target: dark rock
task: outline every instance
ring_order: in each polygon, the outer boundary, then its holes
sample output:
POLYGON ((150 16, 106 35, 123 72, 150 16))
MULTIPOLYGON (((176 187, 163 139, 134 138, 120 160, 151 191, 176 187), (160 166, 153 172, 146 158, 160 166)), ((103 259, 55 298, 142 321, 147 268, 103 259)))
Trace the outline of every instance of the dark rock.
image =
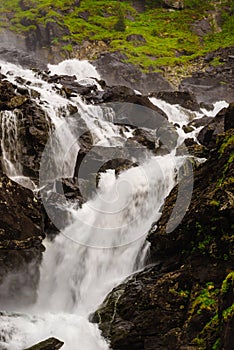
POLYGON ((0 82, 0 94, 1 98, 0 103, 0 109, 2 110, 7 108, 7 103, 9 103, 11 99, 15 97, 16 96, 15 92, 16 86, 15 86, 9 82, 4 80, 0 82))
POLYGON ((212 53, 209 53, 205 56, 204 61, 208 63, 212 61, 213 60, 215 56, 214 52, 210 52, 212 53))
POLYGON ((195 130, 194 129, 192 126, 190 126, 186 125, 185 127, 185 124, 182 128, 185 133, 189 133, 195 130))
POLYGON ((180 89, 184 90, 188 90, 194 93, 198 100, 198 102, 208 102, 208 103, 217 101, 218 100, 227 98, 227 87, 220 83, 220 79, 216 77, 208 77, 204 75, 203 77, 198 77, 186 78, 182 80, 180 87, 180 89))
MULTIPOLYGON (((194 141, 194 139, 188 138, 189 139, 185 139, 184 144, 187 148, 187 152, 191 155, 195 157, 202 158, 207 158, 209 154, 208 151, 208 150, 205 146, 201 145, 194 141)), ((184 149, 183 145, 177 149, 177 155, 182 154, 180 155, 186 154, 186 151, 184 149), (181 153, 180 151, 181 149, 181 153)))
POLYGON ((200 103, 200 108, 203 108, 207 110, 208 111, 212 111, 214 109, 214 105, 212 104, 207 103, 203 102, 200 103))
POLYGON ((213 121, 213 117, 203 116, 204 117, 194 119, 194 120, 189 123, 188 126, 192 126, 196 128, 203 126, 205 126, 211 122, 213 121))
POLYGON ((178 349, 174 346, 180 333, 177 329, 181 327, 185 316, 188 303, 188 299, 184 296, 179 294, 179 290, 185 290, 189 293, 191 289, 191 283, 187 274, 183 271, 175 271, 162 274, 158 266, 148 268, 143 272, 132 276, 127 282, 114 289, 107 297, 102 306, 93 316, 93 321, 98 323, 105 337, 111 339, 111 347, 114 349, 130 349, 134 350, 141 349, 152 349, 152 343, 155 349, 178 349), (165 295, 169 296, 165 304, 165 295), (172 336, 172 330, 174 330, 174 336, 172 336), (113 313, 115 307, 115 315, 113 313))
POLYGON ((61 76, 57 75, 51 76, 44 73, 42 77, 42 78, 50 83, 54 83, 63 85, 61 91, 59 88, 58 92, 63 95, 65 92, 65 96, 68 98, 75 96, 78 94, 84 96, 91 94, 92 92, 97 90, 97 86, 95 85, 82 85, 76 82, 76 76, 71 76, 63 75, 61 76))
POLYGON ((222 349, 229 350, 231 350, 234 339, 234 322, 233 311, 234 289, 234 279, 233 272, 230 272, 224 281, 222 287, 220 295, 219 309, 218 312, 219 318, 222 323, 222 328, 221 339, 220 341, 222 349))
MULTIPOLYGON (((17 90, 16 94, 16 87, 6 80, 0 82, 0 92, 1 96, 0 105, 0 110, 13 110, 17 125, 17 138, 15 147, 17 154, 12 154, 10 161, 15 162, 15 157, 17 157, 17 161, 23 166, 23 175, 31 177, 36 181, 38 181, 38 175, 40 164, 41 155, 46 144, 51 126, 48 118, 42 108, 32 100, 30 98, 30 94, 37 98, 39 98, 38 94, 28 90, 17 90)), ((9 145, 5 144, 6 150, 9 145)), ((0 129, 0 136, 2 135, 2 131, 0 129)), ((8 150, 11 155, 10 148, 9 150, 8 150)))
POLYGON ((152 91, 156 91, 167 90, 171 91, 173 89, 168 82, 158 73, 145 73, 135 66, 129 63, 125 62, 126 56, 119 53, 108 53, 100 56, 97 60, 93 62, 101 76, 106 81, 108 86, 115 85, 123 85, 135 89, 139 90, 142 94, 147 94, 152 91))
MULTIPOLYGON (((135 121, 137 126, 142 126, 154 129, 160 125, 160 119, 167 119, 166 115, 160 108, 156 106, 149 100, 147 96, 139 95, 135 93, 133 89, 123 86, 114 86, 112 87, 106 86, 104 91, 91 94, 85 97, 87 101, 97 104, 110 104, 115 110, 117 115, 120 115, 120 111, 118 111, 118 102, 121 109, 123 107, 126 114, 126 120, 129 116, 131 121, 135 121), (155 120, 158 116, 158 123, 155 124, 155 120), (144 124, 147 119, 150 123, 144 124), (136 116, 141 115, 141 120, 136 116), (143 119, 142 113, 146 114, 143 119)), ((123 115, 123 110, 121 112, 123 115)), ((130 125, 134 125, 134 123, 130 125)))
POLYGON ((56 350, 61 348, 64 344, 65 343, 55 338, 52 338, 52 337, 45 340, 29 348, 23 350, 56 350))
POLYGON ((1 262, 0 275, 0 287, 1 305, 5 306, 15 302, 19 304, 27 304, 35 302, 36 296, 37 285, 39 281, 39 268, 43 252, 42 239, 44 238, 43 221, 40 202, 29 189, 24 188, 11 180, 1 173, 0 211, 0 258, 1 262))
MULTIPOLYGON (((232 232, 230 225, 232 221, 231 217, 233 209, 232 204, 233 200, 229 193, 231 184, 228 180, 233 176, 233 164, 229 163, 229 158, 234 146, 233 143, 226 141, 232 137, 231 129, 223 142, 223 136, 216 147, 212 152, 210 158, 196 170, 194 177, 194 186, 193 195, 189 209, 178 227, 171 233, 165 233, 165 225, 167 225, 177 195, 178 187, 174 188, 164 204, 164 208, 162 216, 157 224, 158 228, 150 234, 149 238, 152 244, 152 254, 155 259, 159 259, 165 256, 170 256, 187 249, 199 246, 199 242, 205 239, 206 234, 211 236, 200 252, 206 252, 206 254, 217 257, 222 253, 232 257, 232 251, 228 237, 224 238, 222 235, 223 230, 221 228, 225 228, 225 232, 232 232), (213 242, 218 248, 217 252, 211 250, 213 242), (215 224, 211 221, 211 217, 215 218, 215 224), (222 175, 225 168, 225 181, 222 175), (220 150, 224 148, 223 143, 227 146, 222 152, 220 150), (193 229, 190 228, 194 225, 193 229)), ((173 225, 172 221, 168 225, 173 225)))
POLYGON ((223 108, 204 128, 200 131, 197 138, 200 143, 210 149, 215 148, 217 135, 223 133, 224 131, 224 123, 227 109, 223 108))
POLYGON ((20 95, 16 96, 14 96, 10 101, 6 103, 6 109, 13 109, 21 107, 24 103, 28 101, 28 97, 20 95))
POLYGON ((154 132, 144 129, 142 129, 138 128, 134 130, 132 139, 135 140, 141 144, 145 146, 149 149, 155 151, 159 146, 159 142, 156 138, 156 132, 154 132))
MULTIPOLYGON (((4 74, 0 73, 0 80, 6 79, 6 76, 4 74)), ((1 69, 1 68, 0 67, 0 69, 1 69)))
POLYGON ((153 93, 155 92, 150 93, 150 96, 157 97, 155 98, 161 99, 171 104, 178 104, 183 107, 194 111, 199 111, 200 107, 198 103, 194 94, 188 91, 160 91, 160 92, 153 93))
POLYGON ((228 131, 230 129, 234 129, 234 103, 231 103, 228 107, 225 114, 224 127, 225 131, 228 131))

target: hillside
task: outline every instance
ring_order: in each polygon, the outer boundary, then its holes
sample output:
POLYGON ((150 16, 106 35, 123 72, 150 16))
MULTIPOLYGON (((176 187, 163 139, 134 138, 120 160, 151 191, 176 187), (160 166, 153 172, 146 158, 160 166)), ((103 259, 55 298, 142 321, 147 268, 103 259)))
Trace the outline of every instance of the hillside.
MULTIPOLYGON (((2 29, 9 30, 25 36, 28 49, 34 51, 41 48, 50 48, 52 53, 59 51, 63 57, 73 57, 95 59, 100 53, 118 51, 126 55, 126 60, 138 65, 144 70, 157 71, 163 71, 168 66, 177 66, 177 70, 186 70, 186 64, 193 61, 199 57, 219 48, 234 45, 234 3, 230 0, 214 1, 193 0, 175 1, 165 0, 131 1, 60 0, 5 0, 0 3, 0 25, 2 29)), ((212 64, 216 66, 221 64, 218 57, 213 59, 212 64)))

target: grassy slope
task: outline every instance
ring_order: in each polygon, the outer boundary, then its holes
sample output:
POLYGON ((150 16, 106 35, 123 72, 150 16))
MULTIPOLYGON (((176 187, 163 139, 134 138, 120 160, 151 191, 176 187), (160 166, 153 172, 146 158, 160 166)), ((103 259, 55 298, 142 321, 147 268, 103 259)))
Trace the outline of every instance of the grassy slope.
POLYGON ((5 0, 0 2, 0 25, 4 27, 9 26, 9 22, 4 21, 5 14, 13 12, 14 16, 11 15, 10 28, 18 32, 25 32, 35 29, 36 22, 44 25, 48 22, 54 21, 69 29, 71 35, 65 35, 61 38, 53 38, 53 44, 62 46, 64 50, 71 51, 74 44, 80 43, 85 40, 103 40, 109 43, 109 47, 111 51, 119 50, 125 53, 131 62, 139 64, 144 68, 150 68, 155 70, 163 66, 185 63, 212 50, 222 47, 234 45, 234 0, 228 0, 219 1, 185 0, 186 10, 176 11, 160 8, 148 9, 144 14, 139 14, 131 5, 131 1, 120 2, 112 0, 81 0, 81 7, 74 6, 74 0, 23 0, 30 7, 26 12, 19 8, 19 0, 5 0), (213 31, 201 39, 191 31, 191 23, 204 17, 209 18, 213 31), (120 11, 120 6, 125 16, 126 31, 122 32, 115 31, 114 27, 120 11), (212 16, 215 7, 221 13, 222 31, 218 31, 212 16), (146 39, 146 43, 129 42, 125 38, 130 34, 141 34, 146 39), (78 13, 89 10, 90 15, 88 21, 78 17, 78 13), (21 24, 24 19, 28 21, 27 26, 21 24))

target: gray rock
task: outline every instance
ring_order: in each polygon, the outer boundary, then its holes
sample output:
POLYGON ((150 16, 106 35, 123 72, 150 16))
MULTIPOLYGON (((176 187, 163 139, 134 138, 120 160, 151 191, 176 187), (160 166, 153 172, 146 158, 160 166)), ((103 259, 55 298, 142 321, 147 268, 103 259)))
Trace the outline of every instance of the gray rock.
POLYGON ((101 55, 97 60, 93 62, 96 67, 98 71, 109 86, 123 85, 139 91, 144 94, 147 94, 152 91, 163 91, 161 90, 171 91, 173 90, 169 82, 164 79, 161 74, 157 73, 146 73, 142 72, 139 68, 129 63, 125 62, 126 58, 127 57, 117 52, 115 53, 109 53, 101 55))
POLYGON ((211 33, 212 29, 210 22, 206 19, 202 19, 202 20, 195 21, 192 25, 192 29, 194 33, 201 37, 202 37, 210 33, 211 33))
POLYGON ((55 338, 52 337, 45 340, 29 348, 23 350, 57 350, 61 348, 64 344, 65 343, 55 338))

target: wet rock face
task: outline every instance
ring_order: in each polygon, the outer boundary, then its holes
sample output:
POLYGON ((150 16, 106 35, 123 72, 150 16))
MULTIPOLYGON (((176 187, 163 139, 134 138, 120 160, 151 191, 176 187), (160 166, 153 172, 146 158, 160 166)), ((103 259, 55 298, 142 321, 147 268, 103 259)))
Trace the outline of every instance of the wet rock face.
MULTIPOLYGON (((5 117, 5 123, 9 123, 6 120, 11 118, 9 114, 4 114, 5 111, 9 111, 12 113, 12 117, 16 120, 17 128, 17 138, 15 146, 15 153, 17 152, 18 161, 22 164, 23 170, 22 168, 23 175, 31 177, 37 182, 40 163, 40 158, 48 138, 50 128, 51 128, 49 121, 41 107, 32 100, 30 96, 34 94, 34 98, 39 98, 34 91, 30 91, 26 89, 18 89, 12 84, 6 80, 0 80, 0 87, 1 98, 0 103, 0 116, 1 122, 5 117)), ((2 130, 0 130, 0 134, 2 138, 2 130)), ((6 143, 5 148, 10 147, 6 143)), ((6 128, 6 125, 4 126, 2 121, 2 126, 6 128)), ((14 132, 9 130, 8 130, 8 132, 14 132)))
POLYGON ((0 184, 1 188, 0 195, 0 258, 1 262, 0 266, 0 295, 1 305, 4 305, 16 302, 20 304, 27 303, 35 302, 37 285, 39 281, 39 265, 41 261, 43 248, 42 243, 44 236, 43 230, 41 208, 39 200, 35 198, 31 191, 22 187, 8 178, 1 171, 0 176, 0 184))
POLYGON ((170 272, 163 274, 160 271, 160 266, 155 266, 147 269, 143 272, 135 275, 128 281, 124 284, 114 289, 104 302, 102 307, 93 315, 93 322, 100 322, 100 327, 103 331, 104 336, 112 340, 111 345, 113 349, 129 349, 133 350, 142 349, 176 349, 174 345, 178 336, 179 336, 187 308, 188 300, 187 296, 179 293, 179 290, 185 290, 189 293, 191 289, 191 283, 186 273, 179 271, 170 272), (165 295, 170 296, 166 301, 165 295), (167 346, 170 338, 171 345, 167 346), (115 314, 112 313, 115 309, 115 314))
MULTIPOLYGON (((23 187, 8 178, 4 173, 4 169, 1 165, 0 170, 0 259, 0 295, 1 305, 5 306, 12 303, 23 304, 28 304, 34 302, 36 298, 36 291, 39 280, 39 268, 42 257, 43 246, 42 241, 44 237, 43 221, 40 201, 33 194, 30 190, 23 187)), ((1 140, 4 133, 15 133, 10 128, 11 124, 9 120, 13 114, 17 119, 17 139, 14 139, 14 143, 13 152, 19 147, 24 174, 31 174, 36 177, 36 173, 39 168, 39 163, 40 151, 46 142, 45 131, 47 123, 45 123, 45 116, 40 108, 30 100, 28 89, 18 92, 16 86, 5 80, 5 78, 2 74, 0 82, 0 117, 1 121, 0 134, 1 140)), ((10 147, 6 138, 5 148, 10 147)))
POLYGON ((234 129, 234 103, 230 103, 229 107, 227 109, 225 114, 224 127, 225 131, 228 131, 230 129, 234 129))
POLYGON ((102 331, 104 336, 110 340, 113 349, 123 350, 127 349, 138 350, 167 349, 175 350, 200 348, 210 350, 214 349, 214 344, 220 344, 218 348, 227 350, 231 350, 233 345, 233 311, 231 306, 233 302, 233 270, 234 257, 232 244, 233 210, 233 196, 231 192, 234 171, 232 159, 233 149, 233 129, 218 137, 216 148, 212 152, 207 162, 197 168, 194 177, 194 190, 189 209, 179 225, 170 234, 165 230, 177 197, 178 187, 174 188, 164 204, 162 215, 156 227, 152 227, 148 238, 151 243, 151 256, 149 262, 153 263, 143 271, 135 274, 121 285, 113 289, 99 309, 91 317, 92 321, 97 323, 102 331))

